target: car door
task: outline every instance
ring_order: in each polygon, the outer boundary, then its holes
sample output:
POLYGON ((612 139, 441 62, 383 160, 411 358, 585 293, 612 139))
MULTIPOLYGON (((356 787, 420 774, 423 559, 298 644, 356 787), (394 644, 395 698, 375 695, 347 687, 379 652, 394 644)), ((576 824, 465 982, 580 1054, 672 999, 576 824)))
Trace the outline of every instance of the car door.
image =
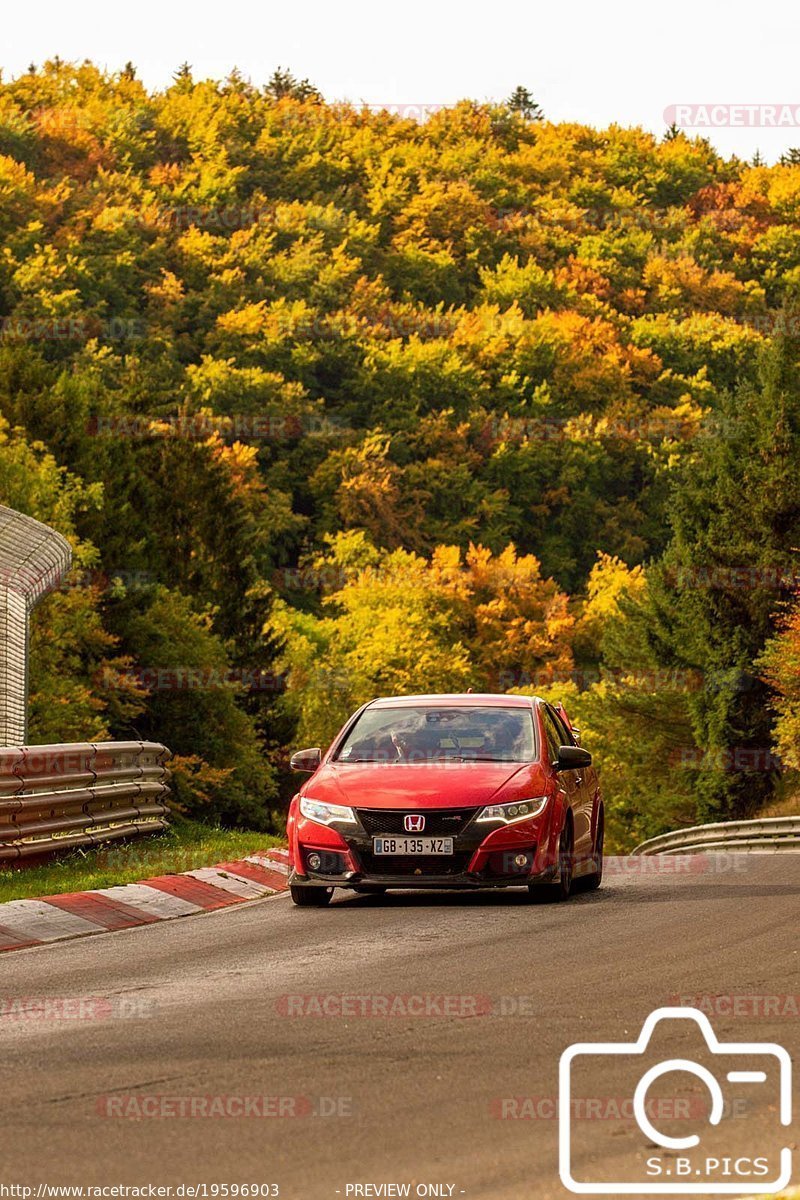
MULTIPOLYGON (((578 862, 592 853, 592 807, 591 788, 585 771, 570 770, 559 773, 563 787, 566 792, 573 812, 575 843, 575 857, 578 862)), ((555 754, 561 745, 574 745, 575 741, 567 726, 549 705, 544 706, 544 719, 549 731, 548 736, 555 741, 555 754)))
MULTIPOLYGON (((561 741, 561 736, 548 706, 543 704, 540 709, 543 726, 545 734, 548 761, 552 764, 556 762, 561 741)), ((560 790, 562 794, 573 813, 573 825, 576 829, 577 815, 576 809, 579 803, 579 797, 573 771, 559 771, 556 776, 560 790)))

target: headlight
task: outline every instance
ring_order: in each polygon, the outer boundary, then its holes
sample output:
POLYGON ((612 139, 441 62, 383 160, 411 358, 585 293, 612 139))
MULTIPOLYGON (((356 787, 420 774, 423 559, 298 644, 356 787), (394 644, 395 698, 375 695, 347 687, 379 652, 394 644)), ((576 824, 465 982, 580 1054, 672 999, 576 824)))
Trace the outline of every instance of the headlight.
POLYGON ((328 825, 335 822, 342 823, 355 824, 356 820, 353 811, 350 807, 322 802, 309 797, 302 797, 300 801, 300 813, 306 818, 324 825, 328 825))
POLYGON ((477 818, 477 822, 497 822, 505 824, 510 824, 536 817, 542 813, 548 801, 548 797, 539 797, 510 803, 486 806, 477 818))

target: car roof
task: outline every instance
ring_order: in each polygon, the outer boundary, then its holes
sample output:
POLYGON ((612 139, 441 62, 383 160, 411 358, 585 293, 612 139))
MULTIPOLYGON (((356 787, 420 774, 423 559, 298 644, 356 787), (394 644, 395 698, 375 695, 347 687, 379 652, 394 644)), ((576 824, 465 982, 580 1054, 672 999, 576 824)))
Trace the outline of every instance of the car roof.
POLYGON ((436 705, 459 706, 528 707, 539 697, 488 693, 460 693, 456 694, 429 694, 375 698, 367 707, 392 707, 436 705))

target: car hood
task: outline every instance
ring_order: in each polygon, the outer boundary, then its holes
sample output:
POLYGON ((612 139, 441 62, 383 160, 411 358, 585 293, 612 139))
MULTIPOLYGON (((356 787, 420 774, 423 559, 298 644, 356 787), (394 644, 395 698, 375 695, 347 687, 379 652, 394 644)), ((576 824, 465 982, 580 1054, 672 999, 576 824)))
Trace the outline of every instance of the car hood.
POLYGON ((541 769, 535 765, 504 762, 426 763, 332 763, 322 765, 301 791, 316 799, 357 807, 394 809, 411 807, 419 810, 444 807, 465 808, 490 803, 502 791, 510 792, 508 799, 520 799, 533 788, 540 795, 543 782, 541 769))

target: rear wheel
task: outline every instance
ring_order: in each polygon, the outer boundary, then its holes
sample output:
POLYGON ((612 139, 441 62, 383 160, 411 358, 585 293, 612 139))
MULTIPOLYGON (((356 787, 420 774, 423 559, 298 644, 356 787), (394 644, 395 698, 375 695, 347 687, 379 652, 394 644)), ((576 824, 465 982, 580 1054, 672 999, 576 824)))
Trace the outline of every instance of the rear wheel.
POLYGON ((604 848, 604 813, 601 808, 599 815, 593 855, 595 870, 591 873, 582 877, 576 881, 575 888, 583 892, 588 892, 598 889, 601 884, 603 876, 604 848))
POLYGON ((289 889, 292 901, 298 906, 323 907, 329 904, 333 893, 333 888, 314 887, 297 884, 291 884, 289 889))
POLYGON ((567 820, 561 833, 559 844, 559 880, 553 883, 529 885, 529 893, 534 901, 540 903, 553 903, 562 902, 569 898, 572 889, 573 877, 573 835, 571 821, 567 820))

